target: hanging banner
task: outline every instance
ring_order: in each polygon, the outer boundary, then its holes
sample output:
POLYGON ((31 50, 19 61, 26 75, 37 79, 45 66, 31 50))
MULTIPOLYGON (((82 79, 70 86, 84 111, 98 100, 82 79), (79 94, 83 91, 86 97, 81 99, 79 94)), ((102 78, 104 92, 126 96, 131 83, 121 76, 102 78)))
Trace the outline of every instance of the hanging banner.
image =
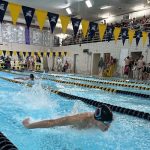
POLYGON ((122 28, 121 31, 122 39, 123 47, 124 45, 128 35, 128 29, 126 28, 122 28))
POLYGON ((59 55, 58 51, 57 53, 56 51, 55 56, 58 57, 59 55))
POLYGON ((15 52, 14 50, 13 55, 16 56, 17 54, 16 50, 15 52))
POLYGON ((84 38, 86 37, 89 26, 89 21, 85 20, 82 20, 81 22, 82 26, 82 30, 84 38))
POLYGON ((6 51, 3 51, 3 55, 5 56, 6 55, 6 51))
POLYGON ((4 1, 1 0, 0 3, 0 23, 4 22, 3 21, 6 10, 7 10, 8 2, 4 1))
POLYGON ((43 52, 41 52, 41 57, 43 57, 43 52))
POLYGON ((28 56, 31 56, 31 52, 28 52, 28 56))
POLYGON ((95 33, 97 30, 98 24, 93 22, 90 22, 89 27, 89 35, 91 39, 94 37, 95 33))
POLYGON ((53 55, 52 51, 51 53, 50 51, 50 57, 54 56, 53 55))
POLYGON ((107 36, 106 34, 107 38, 107 41, 110 42, 112 38, 114 27, 112 26, 107 26, 107 36))
POLYGON ((27 51, 25 57, 28 57, 29 55, 29 53, 27 51))
POLYGON ((115 42, 116 44, 119 37, 121 30, 121 28, 115 27, 114 32, 114 36, 115 42))
POLYGON ((7 56, 10 56, 10 52, 8 51, 6 51, 7 56))
POLYGON ((17 54, 18 58, 20 54, 19 53, 18 51, 17 54))
POLYGON ((148 34, 148 32, 142 32, 143 40, 143 48, 147 40, 148 34))
POLYGON ((34 52, 31 52, 31 56, 34 57, 34 52))
POLYGON ((23 56, 26 57, 26 52, 23 52, 23 56))
POLYGON ((46 51, 45 53, 44 51, 44 57, 48 56, 47 55, 46 51))
POLYGON ((45 22, 47 18, 47 12, 42 10, 36 10, 35 12, 37 19, 40 29, 41 31, 43 29, 45 22))
POLYGON ((48 16, 50 24, 51 29, 51 33, 53 33, 57 23, 59 16, 60 15, 48 12, 48 16))
POLYGON ((27 6, 22 6, 23 13, 25 18, 26 23, 28 28, 30 27, 34 14, 35 10, 34 8, 26 7, 27 6))
POLYGON ((21 6, 16 4, 10 3, 9 4, 8 9, 9 7, 10 15, 11 15, 13 24, 16 25, 16 23, 19 17, 21 10, 21 6))
POLYGON ((49 57, 50 56, 50 52, 47 52, 47 56, 49 57))
POLYGON ((129 38, 129 42, 131 46, 135 33, 135 31, 131 29, 130 28, 128 32, 129 38))
POLYGON ((3 53, 1 49, 0 52, 0 56, 4 54, 3 53))
POLYGON ((70 21, 70 17, 66 16, 60 16, 61 23, 62 27, 62 32, 65 33, 66 33, 68 25, 70 21))
POLYGON ((141 31, 137 31, 135 32, 136 40, 136 46, 138 46, 140 39, 142 35, 141 31))
POLYGON ((12 58, 13 52, 13 51, 10 51, 10 55, 12 58))
POLYGON ((64 52, 61 52, 61 56, 64 57, 65 56, 64 52))
POLYGON ((41 53, 39 52, 38 51, 38 56, 41 57, 41 53))
POLYGON ((30 29, 29 28, 25 28, 25 43, 28 45, 30 45, 30 29))
POLYGON ((99 32, 100 40, 102 41, 104 37, 105 32, 107 27, 105 24, 99 24, 98 28, 99 26, 99 32))
POLYGON ((72 25, 73 27, 74 34, 75 38, 78 32, 81 21, 81 19, 73 18, 71 18, 72 25))
POLYGON ((21 57, 22 55, 23 57, 23 52, 22 51, 19 53, 21 57))

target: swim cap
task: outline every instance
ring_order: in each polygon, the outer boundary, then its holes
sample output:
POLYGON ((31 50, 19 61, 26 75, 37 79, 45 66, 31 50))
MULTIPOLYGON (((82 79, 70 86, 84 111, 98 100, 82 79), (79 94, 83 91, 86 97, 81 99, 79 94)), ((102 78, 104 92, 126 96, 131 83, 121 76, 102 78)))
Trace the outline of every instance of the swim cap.
POLYGON ((112 122, 113 118, 113 116, 112 112, 109 107, 105 105, 102 105, 98 108, 97 108, 94 114, 94 118, 98 121, 106 122, 110 122, 108 123, 112 122))
POLYGON ((30 77, 33 81, 34 79, 34 75, 32 74, 30 74, 30 77))

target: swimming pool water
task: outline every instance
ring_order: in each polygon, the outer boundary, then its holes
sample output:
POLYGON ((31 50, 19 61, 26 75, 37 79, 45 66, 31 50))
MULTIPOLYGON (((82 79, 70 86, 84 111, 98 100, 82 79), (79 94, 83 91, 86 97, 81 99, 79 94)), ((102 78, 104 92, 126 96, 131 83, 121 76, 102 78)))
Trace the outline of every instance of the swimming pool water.
MULTIPOLYGON (((76 95, 93 99, 98 99, 106 101, 108 98, 108 101, 119 105, 119 101, 122 101, 121 105, 125 105, 129 107, 133 103, 133 108, 137 106, 141 107, 146 111, 150 110, 149 101, 139 99, 134 102, 137 104, 134 104, 133 98, 129 96, 131 103, 128 103, 124 97, 125 95, 121 96, 115 95, 108 93, 107 94, 93 89, 93 90, 86 88, 75 86, 69 86, 49 81, 41 81, 35 84, 32 88, 28 88, 17 84, 8 82, 0 79, 0 118, 1 122, 0 129, 18 148, 20 150, 101 150, 133 150, 137 149, 142 150, 149 150, 150 144, 150 123, 147 121, 133 117, 118 114, 114 112, 114 120, 110 128, 107 132, 102 132, 98 129, 80 130, 75 129, 70 126, 66 127, 60 127, 45 129, 37 129, 29 130, 24 128, 21 123, 23 119, 30 116, 32 120, 50 119, 60 117, 67 115, 74 114, 81 112, 94 111, 94 108, 86 105, 80 101, 68 100, 55 94, 50 93, 47 91, 42 89, 41 84, 47 84, 54 88, 76 95), (144 104, 146 108, 143 108, 144 104)), ((1 76, 12 78, 17 77, 16 75, 12 75, 7 73, 0 73, 0 77, 1 76)))

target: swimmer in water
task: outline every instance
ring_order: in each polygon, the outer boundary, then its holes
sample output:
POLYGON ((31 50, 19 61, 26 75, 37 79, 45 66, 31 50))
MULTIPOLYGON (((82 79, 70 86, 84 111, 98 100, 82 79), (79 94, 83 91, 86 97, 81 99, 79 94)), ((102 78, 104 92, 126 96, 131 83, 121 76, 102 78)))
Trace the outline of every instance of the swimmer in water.
POLYGON ((101 129, 103 131, 107 131, 110 126, 111 123, 113 119, 113 115, 109 107, 105 105, 101 105, 100 107, 96 109, 95 113, 90 112, 78 114, 76 115, 63 117, 61 118, 50 120, 45 120, 37 122, 31 123, 29 118, 26 119, 22 122, 25 127, 29 129, 42 128, 47 128, 59 126, 66 126, 71 125, 76 128, 81 129, 90 128, 95 127, 101 129))
POLYGON ((21 78, 23 77, 17 78, 13 78, 15 79, 28 80, 34 81, 35 78, 33 74, 30 74, 30 76, 26 78, 21 78))

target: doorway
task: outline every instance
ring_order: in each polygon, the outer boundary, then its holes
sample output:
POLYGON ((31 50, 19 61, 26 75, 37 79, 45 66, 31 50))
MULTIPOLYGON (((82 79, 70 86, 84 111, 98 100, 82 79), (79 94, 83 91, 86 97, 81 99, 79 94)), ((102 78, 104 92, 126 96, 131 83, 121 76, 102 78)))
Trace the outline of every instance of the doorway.
POLYGON ((93 62, 92 75, 98 75, 99 71, 98 65, 100 58, 100 53, 94 53, 93 56, 93 62))
POLYGON ((110 59, 111 54, 109 53, 104 53, 104 62, 108 63, 108 62, 110 59))
POLYGON ((78 63, 79 65, 78 61, 79 62, 78 58, 79 60, 79 54, 74 54, 74 73, 78 73, 78 63))
POLYGON ((131 52, 131 58, 132 56, 133 60, 137 60, 141 57, 142 53, 143 52, 131 52))

